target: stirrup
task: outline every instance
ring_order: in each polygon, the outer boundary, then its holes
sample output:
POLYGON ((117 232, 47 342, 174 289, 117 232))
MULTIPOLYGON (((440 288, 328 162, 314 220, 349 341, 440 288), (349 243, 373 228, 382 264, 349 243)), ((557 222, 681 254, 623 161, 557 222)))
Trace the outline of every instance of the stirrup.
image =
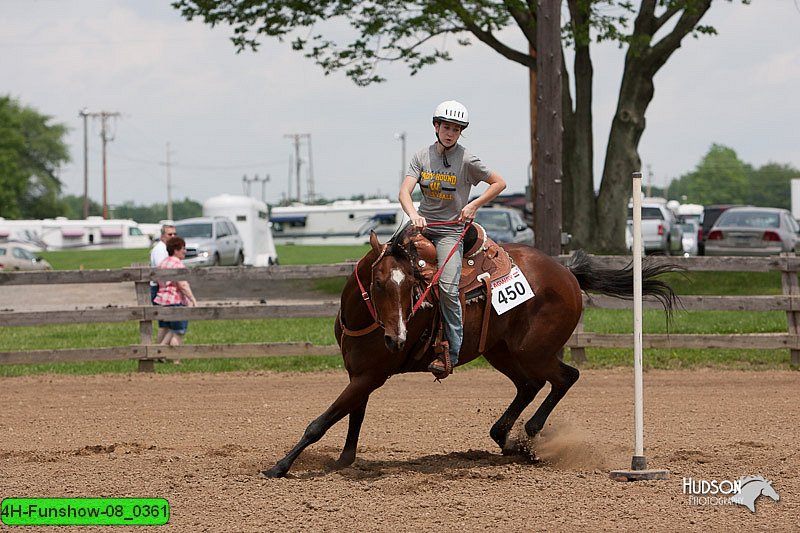
POLYGON ((435 377, 440 380, 445 378, 452 373, 453 369, 452 363, 449 356, 449 345, 448 341, 441 341, 439 348, 441 351, 433 361, 428 365, 428 371, 432 372, 435 377))
POLYGON ((432 361, 429 365, 427 370, 433 374, 435 378, 440 380, 445 378, 452 373, 452 369, 448 369, 446 363, 441 359, 437 358, 432 361))

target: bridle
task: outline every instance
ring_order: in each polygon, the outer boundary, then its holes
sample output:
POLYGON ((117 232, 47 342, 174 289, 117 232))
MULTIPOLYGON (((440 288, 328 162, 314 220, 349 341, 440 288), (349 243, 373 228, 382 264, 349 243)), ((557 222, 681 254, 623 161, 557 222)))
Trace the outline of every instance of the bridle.
MULTIPOLYGON (((366 305, 372 317, 374 322, 369 326, 360 330, 349 330, 344 325, 339 314, 338 319, 344 333, 350 336, 362 336, 372 332, 379 327, 384 328, 383 324, 379 317, 370 297, 370 293, 375 276, 371 274, 370 291, 367 291, 359 276, 359 267, 363 258, 361 258, 356 264, 354 271, 356 279, 362 298, 366 305)), ((437 284, 445 266, 461 243, 469 228, 473 224, 470 220, 465 226, 456 243, 449 253, 446 259, 437 271, 428 285, 417 300, 412 309, 408 317, 405 319, 406 323, 411 320, 419 308, 422 306, 431 290, 437 284)), ((389 244, 387 241, 382 247, 377 257, 370 267, 372 273, 377 265, 385 256, 389 248, 389 244)), ((459 223, 459 221, 429 222, 428 225, 433 226, 453 225, 459 223)))

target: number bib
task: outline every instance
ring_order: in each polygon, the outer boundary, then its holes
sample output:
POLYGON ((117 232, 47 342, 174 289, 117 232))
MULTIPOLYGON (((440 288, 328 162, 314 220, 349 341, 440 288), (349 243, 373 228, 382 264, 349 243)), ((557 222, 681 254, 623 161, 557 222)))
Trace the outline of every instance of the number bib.
POLYGON ((491 282, 492 288, 492 304, 498 316, 526 301, 533 297, 534 294, 526 278, 517 266, 513 266, 510 272, 501 278, 491 282))

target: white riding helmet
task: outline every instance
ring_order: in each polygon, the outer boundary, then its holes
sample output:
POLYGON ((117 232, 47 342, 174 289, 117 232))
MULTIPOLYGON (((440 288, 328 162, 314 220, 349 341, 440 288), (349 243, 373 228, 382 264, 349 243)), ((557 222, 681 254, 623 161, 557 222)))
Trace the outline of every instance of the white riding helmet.
POLYGON ((434 125, 438 121, 444 121, 454 123, 460 125, 464 130, 469 126, 469 120, 468 111, 464 105, 454 100, 451 100, 440 103, 434 111, 433 120, 434 125))

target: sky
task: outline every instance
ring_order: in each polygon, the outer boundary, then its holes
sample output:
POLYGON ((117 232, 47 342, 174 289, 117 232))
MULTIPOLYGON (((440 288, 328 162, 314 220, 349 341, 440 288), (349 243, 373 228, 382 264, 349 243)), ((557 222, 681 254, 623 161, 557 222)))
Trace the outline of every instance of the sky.
MULTIPOLYGON (((387 82, 360 88, 340 72, 325 76, 318 66, 276 39, 265 40, 257 52, 235 53, 230 28, 186 21, 164 0, 0 0, 0 92, 71 128, 66 139, 72 159, 60 172, 65 194, 83 195, 84 184, 83 120, 79 111, 120 113, 107 122, 107 195, 111 206, 128 201, 141 205, 166 202, 168 170, 174 201, 188 198, 200 202, 220 194, 249 194, 274 204, 295 191, 293 134, 301 134, 301 193, 305 199, 311 174, 316 194, 330 199, 364 194, 396 196, 398 185, 412 152, 435 141, 430 118, 438 102, 455 98, 468 106, 471 123, 461 142, 507 180, 509 192, 523 192, 529 177, 528 71, 480 43, 461 48, 452 36, 443 41, 455 60, 427 67, 414 77, 402 65, 381 65, 378 72, 387 82)), ((646 115, 647 125, 639 147, 645 184, 662 186, 694 169, 714 142, 734 149, 741 160, 757 167, 770 162, 800 166, 800 0, 753 0, 752 5, 717 0, 702 21, 717 28, 718 36, 688 37, 655 78, 655 96, 646 115)), ((616 105, 625 51, 611 45, 594 46, 595 180, 599 182, 611 119, 616 105)), ((89 197, 102 202, 102 156, 100 119, 88 119, 89 197)), ((521 49, 522 40, 517 33, 507 29, 500 37, 521 49)))

